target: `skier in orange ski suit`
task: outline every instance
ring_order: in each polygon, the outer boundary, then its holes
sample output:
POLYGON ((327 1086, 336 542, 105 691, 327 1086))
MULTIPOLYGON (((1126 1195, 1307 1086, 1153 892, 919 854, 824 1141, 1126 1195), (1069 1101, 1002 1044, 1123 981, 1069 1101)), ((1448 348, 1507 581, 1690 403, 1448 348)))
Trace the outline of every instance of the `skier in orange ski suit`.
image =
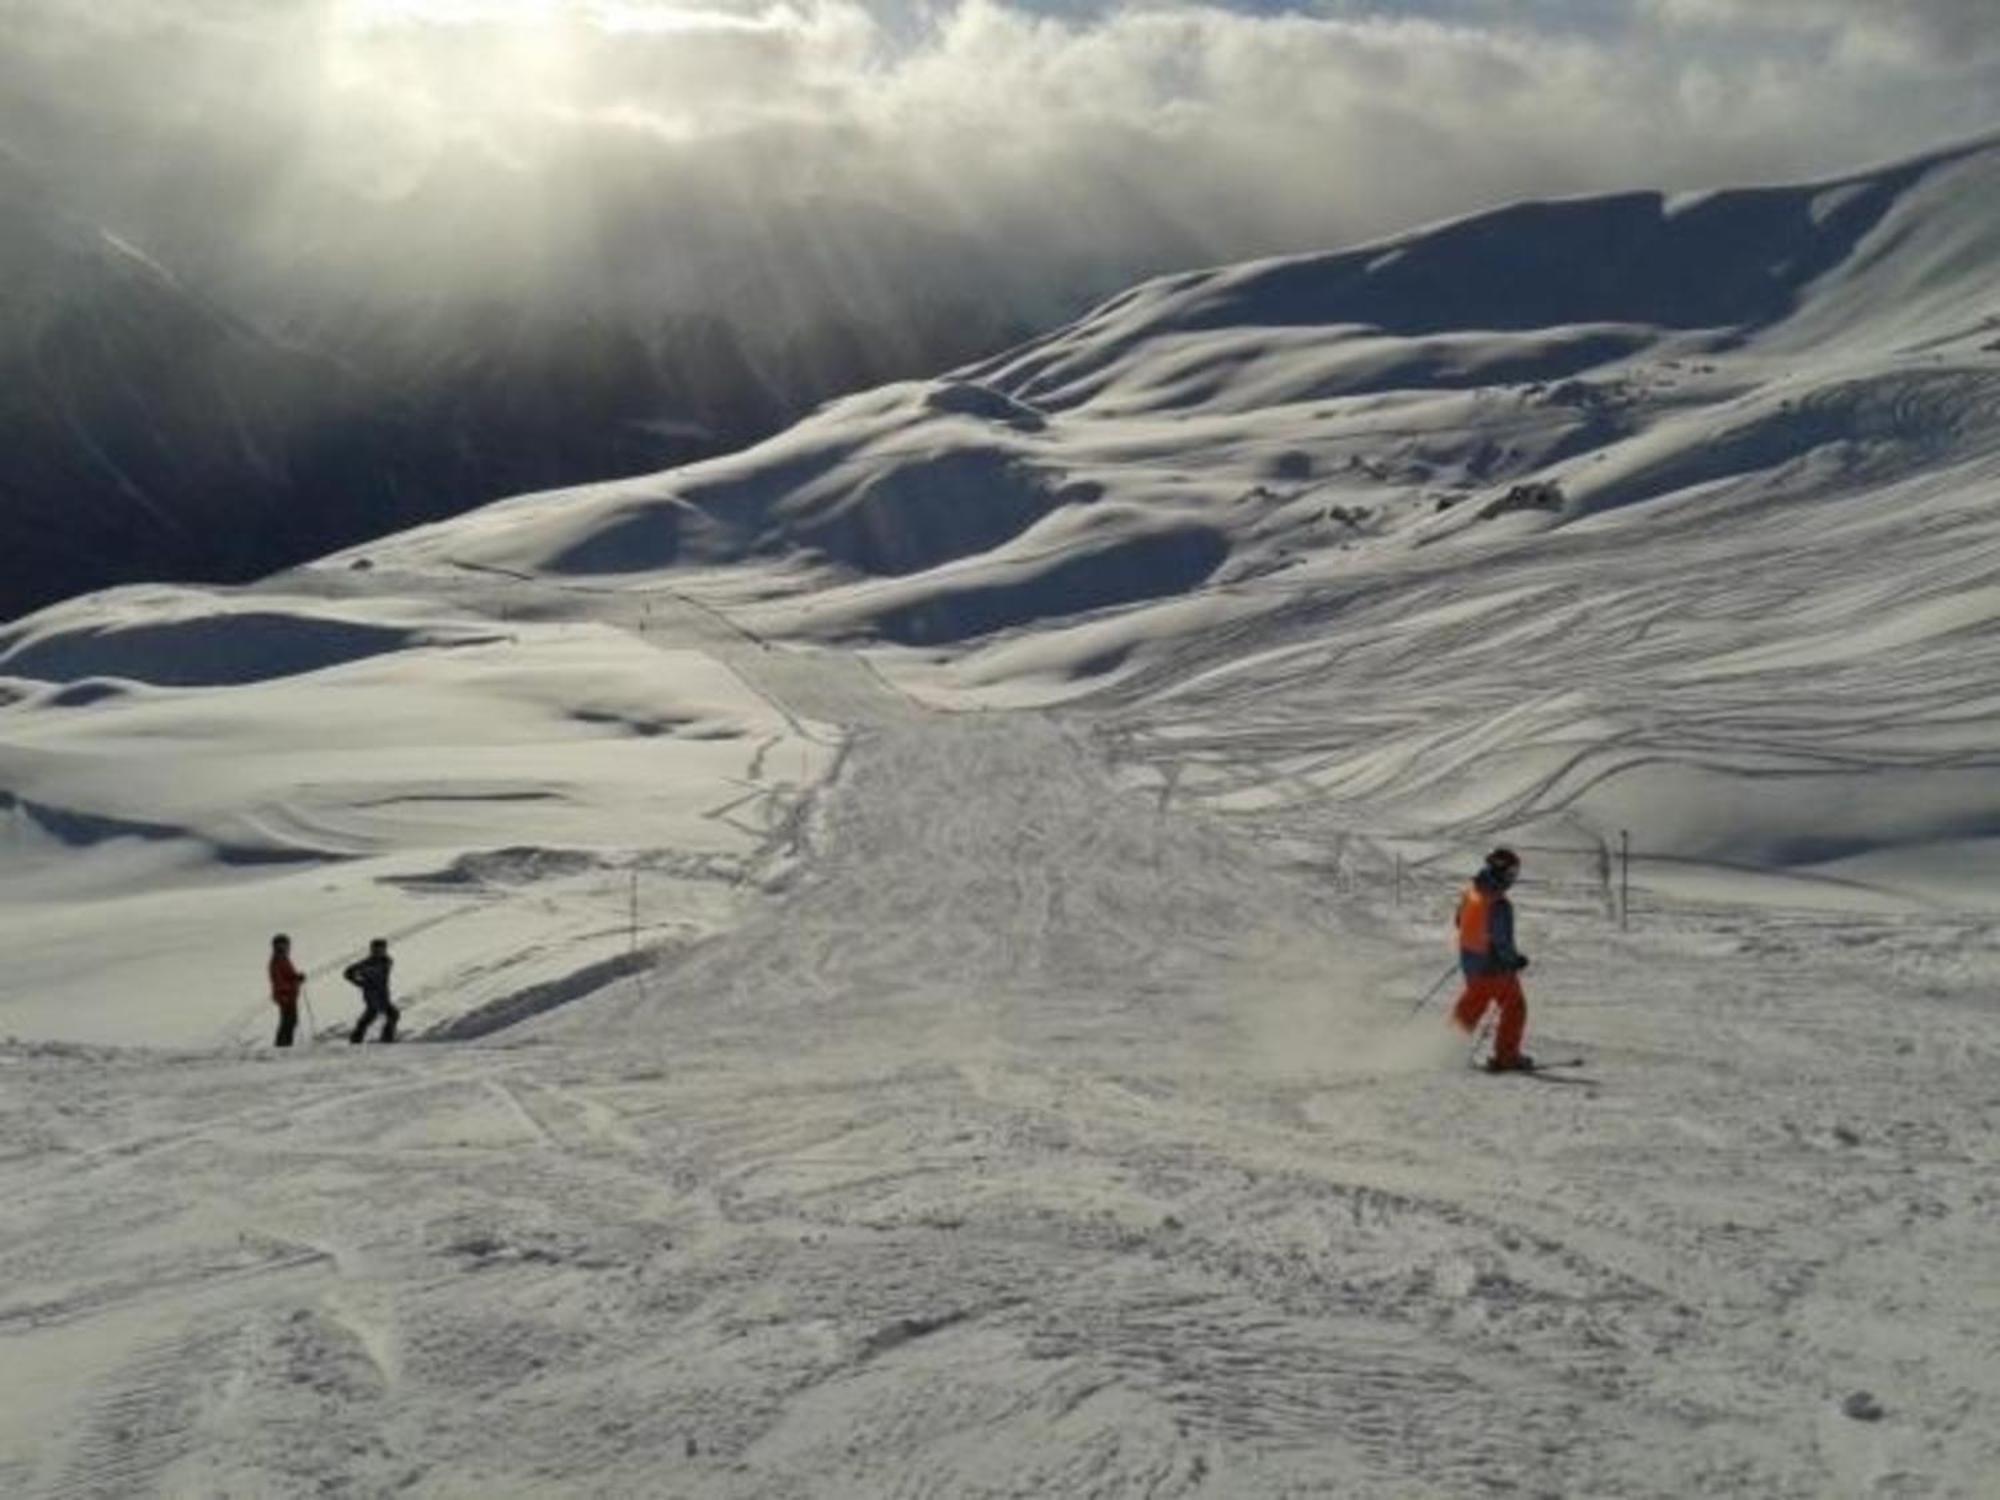
POLYGON ((1500 847, 1488 855, 1485 864, 1461 896, 1457 916, 1458 953, 1466 984, 1453 1009, 1453 1022, 1468 1034, 1474 1031, 1490 1006, 1499 1006, 1499 1016, 1494 1051, 1486 1066, 1492 1071, 1532 1070, 1534 1060, 1520 1050, 1526 1024, 1526 1002, 1519 975, 1529 962, 1515 947, 1513 911, 1507 892, 1517 878, 1522 861, 1514 851, 1500 847))

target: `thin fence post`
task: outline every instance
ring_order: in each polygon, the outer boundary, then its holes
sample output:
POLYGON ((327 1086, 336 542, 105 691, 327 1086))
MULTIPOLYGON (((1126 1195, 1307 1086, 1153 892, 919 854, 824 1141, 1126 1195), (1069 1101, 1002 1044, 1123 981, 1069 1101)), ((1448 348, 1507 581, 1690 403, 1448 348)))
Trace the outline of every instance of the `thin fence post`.
POLYGON ((1629 830, 1620 830, 1620 899, 1619 903, 1621 932, 1629 929, 1629 883, 1630 861, 1630 837, 1629 830))

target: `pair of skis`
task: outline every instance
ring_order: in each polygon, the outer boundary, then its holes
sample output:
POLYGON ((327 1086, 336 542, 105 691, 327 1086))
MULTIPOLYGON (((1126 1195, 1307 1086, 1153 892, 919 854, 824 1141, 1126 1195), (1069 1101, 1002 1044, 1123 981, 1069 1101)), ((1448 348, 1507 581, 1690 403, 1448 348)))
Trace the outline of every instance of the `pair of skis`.
MULTIPOLYGON (((1496 1076, 1539 1077, 1553 1083, 1595 1085, 1598 1081, 1569 1071, 1584 1066, 1586 1061, 1580 1054, 1546 1062, 1537 1062, 1533 1068, 1503 1070, 1496 1076)), ((1417 1015, 1460 969, 1454 961, 1437 979, 1412 1008, 1411 1015, 1417 1015)), ((1474 1038, 1467 1065, 1477 1070, 1486 1071, 1478 1054, 1492 1024, 1489 1018, 1483 1020, 1474 1038)))
POLYGON ((1531 1068, 1489 1069, 1479 1057, 1476 1049, 1468 1059, 1468 1066, 1477 1071, 1500 1077, 1516 1077, 1536 1079, 1551 1083, 1577 1085, 1596 1085, 1599 1080, 1574 1072, 1586 1064, 1586 1059, 1579 1055, 1547 1061, 1537 1061, 1531 1068))
POLYGON ((1491 1017, 1483 1019, 1475 1034, 1468 1057, 1468 1066, 1478 1071, 1491 1073, 1495 1076, 1542 1078, 1549 1082, 1579 1084, 1595 1084, 1596 1080, 1578 1075, 1573 1070, 1586 1066, 1586 1060, 1580 1053, 1551 1060, 1537 1060, 1532 1067, 1494 1070, 1487 1067, 1480 1053, 1491 1032, 1491 1017))

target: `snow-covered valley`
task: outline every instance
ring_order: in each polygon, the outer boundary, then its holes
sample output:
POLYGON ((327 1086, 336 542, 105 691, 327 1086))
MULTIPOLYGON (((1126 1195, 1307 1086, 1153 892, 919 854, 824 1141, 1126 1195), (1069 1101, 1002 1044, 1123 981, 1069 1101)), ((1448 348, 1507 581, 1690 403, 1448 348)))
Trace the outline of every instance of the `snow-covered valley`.
POLYGON ((0 629, 0 1033, 2 1489, 32 1495, 1962 1495, 2000 1484, 2000 1187, 2000 691, 2000 146, 1806 188, 1527 206, 1358 251, 1166 279, 991 364, 846 400, 748 453, 635 482, 522 498, 237 590, 131 589, 77 600, 0 629), (1522 846, 1533 1052, 1583 1067, 1499 1080, 1472 1071, 1435 998, 1456 885, 1500 839, 1522 846), (354 1005, 334 972, 376 934, 394 943, 409 1045, 348 1047, 354 1005), (262 947, 283 928, 312 975, 313 1044, 271 1051, 262 947), (1620 834, 1636 854, 1620 925, 1620 834))

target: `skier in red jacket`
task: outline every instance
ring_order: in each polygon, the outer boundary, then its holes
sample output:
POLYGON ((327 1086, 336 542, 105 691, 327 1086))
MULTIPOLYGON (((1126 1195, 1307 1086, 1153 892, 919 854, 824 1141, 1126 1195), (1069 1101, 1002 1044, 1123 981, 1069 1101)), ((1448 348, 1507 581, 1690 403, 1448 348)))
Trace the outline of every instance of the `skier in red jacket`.
POLYGON ((290 956, 290 940, 287 934, 273 936, 268 970, 272 1001, 280 1013, 275 1043, 279 1048, 293 1045, 298 1019, 298 1006, 306 977, 293 966, 290 956))
POLYGON ((1518 877, 1522 861, 1510 848, 1494 849, 1460 899, 1457 918, 1459 956, 1466 984, 1453 1010, 1453 1022, 1468 1034, 1474 1031, 1490 1006, 1499 1006, 1499 1018, 1493 1054, 1486 1065, 1490 1071, 1532 1070, 1535 1062, 1520 1049, 1526 1025, 1526 1001, 1518 974, 1528 967, 1528 959, 1515 947, 1512 905, 1507 893, 1518 877))

